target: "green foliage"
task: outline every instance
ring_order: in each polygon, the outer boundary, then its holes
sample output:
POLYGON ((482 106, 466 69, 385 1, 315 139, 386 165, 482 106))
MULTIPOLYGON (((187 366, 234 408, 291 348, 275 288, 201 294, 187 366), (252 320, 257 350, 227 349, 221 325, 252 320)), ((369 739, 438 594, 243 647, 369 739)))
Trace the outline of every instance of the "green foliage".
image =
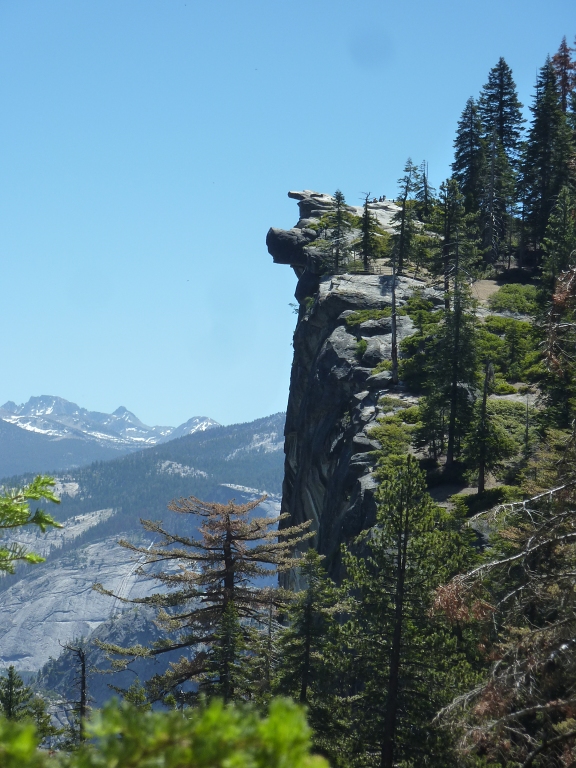
POLYGON ((518 99, 516 87, 511 70, 504 58, 500 57, 499 61, 489 72, 488 81, 482 90, 478 106, 484 132, 486 136, 496 135, 506 154, 508 161, 514 166, 518 158, 522 126, 524 122, 521 111, 522 105, 518 99))
POLYGON ((513 394, 517 391, 515 387, 507 382, 501 378, 495 376, 494 387, 494 393, 498 395, 504 395, 513 394))
POLYGON ((501 485, 487 490, 480 494, 456 494, 449 498, 451 502, 462 517, 467 517, 492 508, 500 504, 505 504, 518 501, 522 498, 522 490, 516 486, 501 485))
POLYGON ((461 192, 464 197, 464 206, 467 213, 478 211, 485 160, 485 143, 483 139, 483 129, 478 110, 478 106, 473 98, 468 98, 458 124, 455 142, 455 157, 452 167, 453 177, 458 183, 461 192))
MULTIPOLYGON (((480 359, 487 359, 492 360, 496 374, 496 380, 504 383, 504 379, 515 381, 534 381, 541 377, 543 371, 539 364, 542 358, 537 335, 535 330, 531 323, 508 318, 488 316, 478 330, 478 350, 480 359)), ((496 390, 497 394, 512 394, 516 389, 503 386, 496 390)))
MULTIPOLYGON (((482 411, 482 404, 480 398, 475 404, 471 425, 463 445, 463 457, 468 467, 475 471, 481 467, 489 470, 493 470, 500 466, 503 460, 510 458, 519 452, 520 446, 510 435, 504 423, 497 416, 491 408, 491 401, 488 402, 485 415, 482 411)), ((523 408, 521 407, 523 418, 523 408)))
POLYGON ((542 284, 549 296, 554 290, 557 277, 576 263, 576 199, 572 191, 565 185, 560 191, 554 207, 549 218, 543 243, 545 253, 543 264, 542 284))
POLYGON ((13 722, 0 717, 0 765, 4 768, 47 768, 55 765, 53 761, 49 761, 46 753, 37 749, 38 741, 33 723, 13 722))
POLYGON ((361 310, 355 311, 345 317, 345 322, 347 327, 351 329, 357 328, 361 324, 370 320, 379 320, 383 318, 387 318, 391 316, 391 308, 386 308, 382 310, 361 310))
POLYGON ((375 366, 372 370, 373 375, 386 371, 391 371, 393 367, 392 360, 383 360, 375 366))
MULTIPOLYGON (((43 532, 49 527, 63 527, 42 509, 37 508, 33 513, 30 508, 30 502, 44 500, 57 504, 61 502, 54 492, 55 480, 47 476, 38 476, 23 488, 4 489, 0 496, 0 531, 14 529, 30 525, 35 526, 43 532)), ((28 550, 20 544, 11 543, 6 545, 0 544, 0 572, 13 573, 17 562, 39 563, 44 561, 44 558, 28 550)))
POLYGON ((379 404, 383 409, 389 410, 393 413, 382 416, 378 420, 378 425, 370 429, 370 438, 379 441, 381 448, 377 454, 380 462, 388 462, 406 454, 409 450, 413 428, 411 418, 410 423, 406 423, 404 417, 407 406, 403 401, 387 396, 380 399, 379 404))
POLYGON ((521 185, 525 218, 533 248, 538 248, 544 239, 551 211, 561 188, 571 182, 572 171, 571 167, 572 141, 565 116, 561 109, 555 73, 549 57, 538 75, 533 105, 531 106, 532 120, 526 143, 523 159, 521 177, 521 185))
POLYGON ((342 645, 339 641, 340 626, 336 618, 339 594, 333 582, 329 579, 322 563, 323 557, 311 549, 304 556, 299 567, 300 576, 303 581, 303 588, 293 596, 286 613, 287 626, 280 634, 277 651, 279 658, 274 687, 277 692, 291 695, 295 700, 307 705, 309 721, 314 733, 313 744, 324 754, 329 755, 337 764, 339 747, 345 735, 341 731, 338 714, 340 708, 336 692, 341 680, 337 679, 339 674, 342 645))
POLYGON ((295 546, 313 534, 306 533, 309 523, 277 529, 282 517, 259 516, 252 512, 265 500, 265 496, 242 505, 210 503, 191 497, 170 502, 169 509, 190 519, 189 528, 201 530, 198 539, 165 530, 161 522, 142 520, 143 528, 155 536, 154 546, 138 546, 122 539, 119 544, 139 556, 140 565, 173 563, 173 571, 154 570, 151 576, 168 589, 143 598, 125 599, 97 584, 92 587, 101 593, 128 603, 152 605, 158 609, 156 622, 164 636, 150 647, 138 645, 127 647, 95 641, 112 659, 112 668, 125 669, 133 659, 156 656, 173 650, 186 649, 186 654, 171 664, 166 672, 155 675, 145 683, 149 701, 175 700, 190 703, 197 699, 196 687, 208 695, 220 695, 227 701, 247 699, 247 668, 248 642, 251 636, 250 626, 264 622, 264 609, 272 602, 281 602, 281 592, 255 581, 274 577, 279 570, 297 566, 297 559, 291 556, 295 546))
POLYGON ((392 218, 392 224, 394 228, 392 257, 397 265, 397 270, 399 274, 403 273, 405 265, 412 261, 415 254, 415 243, 417 230, 416 223, 416 211, 412 197, 415 190, 415 184, 418 174, 418 169, 409 157, 404 168, 404 175, 398 180, 399 188, 399 194, 397 202, 399 209, 392 218))
POLYGON ((367 343, 366 339, 362 338, 356 342, 355 353, 356 357, 360 360, 366 352, 367 348, 367 343))
POLYGON ((25 685, 12 664, 8 667, 6 675, 0 675, 0 713, 9 721, 34 721, 40 738, 44 739, 57 733, 57 729, 51 727, 51 718, 47 711, 47 703, 33 691, 31 687, 25 685))
POLYGON ((450 628, 431 614, 432 589, 450 574, 456 573, 473 557, 466 534, 462 536, 459 523, 444 510, 434 504, 426 492, 424 477, 414 456, 407 456, 397 460, 392 473, 389 467, 381 471, 382 483, 377 491, 378 509, 376 526, 365 532, 355 542, 354 551, 346 550, 344 557, 347 573, 346 586, 350 593, 349 622, 346 626, 348 650, 358 681, 351 702, 351 731, 357 752, 355 758, 359 765, 446 766, 455 764, 447 741, 432 723, 433 714, 463 686, 473 679, 463 640, 459 641, 450 628))
POLYGON ((535 315, 538 309, 537 296, 537 288, 533 285, 508 284, 502 286, 496 293, 489 297, 488 304, 491 309, 496 312, 510 312, 524 314, 535 315))
POLYGON ((278 699, 272 702, 268 716, 260 717, 253 709, 225 706, 218 699, 196 710, 165 712, 145 712, 131 705, 112 702, 94 716, 88 727, 91 742, 70 755, 60 755, 53 759, 38 750, 33 726, 0 721, 0 762, 3 768, 139 768, 248 768, 323 768, 327 765, 323 758, 310 754, 310 732, 302 710, 288 701, 278 699))

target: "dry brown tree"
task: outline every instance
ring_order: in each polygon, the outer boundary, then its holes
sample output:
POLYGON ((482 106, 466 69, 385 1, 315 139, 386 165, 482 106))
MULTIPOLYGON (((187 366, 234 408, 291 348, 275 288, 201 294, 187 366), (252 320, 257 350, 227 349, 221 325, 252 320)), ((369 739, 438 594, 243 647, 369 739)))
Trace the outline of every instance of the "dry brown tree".
POLYGON ((436 594, 436 606, 455 622, 475 621, 479 623, 480 646, 489 669, 480 685, 455 701, 440 714, 451 726, 461 732, 463 753, 484 757, 490 764, 542 768, 576 766, 576 479, 574 475, 574 444, 568 443, 565 481, 558 487, 522 502, 503 505, 482 516, 487 527, 497 531, 485 561, 466 574, 458 576, 436 594))
POLYGON ((160 522, 141 520, 144 529, 157 540, 150 548, 121 540, 118 544, 134 553, 139 563, 137 573, 155 578, 166 589, 147 597, 127 600, 95 583, 95 590, 126 602, 155 606, 157 610, 156 625, 165 632, 165 637, 150 647, 138 645, 126 648, 106 643, 99 643, 112 660, 113 669, 124 669, 136 658, 151 657, 177 650, 185 651, 178 661, 171 663, 165 673, 156 675, 146 683, 150 700, 159 700, 177 692, 180 700, 192 701, 197 690, 219 695, 228 700, 244 696, 243 661, 250 656, 249 639, 255 624, 266 622, 270 606, 281 604, 285 598, 283 591, 269 585, 270 578, 297 565, 299 559, 294 556, 295 545, 314 535, 308 531, 310 522, 278 530, 278 525, 287 515, 272 516, 251 514, 266 498, 266 495, 245 504, 205 502, 192 496, 172 501, 167 507, 178 514, 191 516, 191 527, 198 529, 197 538, 171 533, 160 522), (165 564, 160 571, 149 573, 147 566, 165 564))

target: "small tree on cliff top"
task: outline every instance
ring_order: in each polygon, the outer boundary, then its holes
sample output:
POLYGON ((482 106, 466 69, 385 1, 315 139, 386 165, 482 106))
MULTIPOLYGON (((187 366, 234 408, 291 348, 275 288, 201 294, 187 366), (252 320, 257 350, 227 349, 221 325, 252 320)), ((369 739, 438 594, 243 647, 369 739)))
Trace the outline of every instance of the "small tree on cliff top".
POLYGON ((151 657, 181 648, 188 651, 163 674, 154 676, 147 684, 149 696, 156 701, 176 692, 186 700, 190 695, 182 694, 182 686, 191 681, 199 683, 201 690, 230 700, 242 697, 241 670, 245 648, 250 636, 250 623, 259 622, 271 602, 282 602, 282 590, 255 585, 254 580, 272 576, 298 564, 291 552, 297 543, 313 535, 306 532, 309 522, 277 531, 277 523, 288 516, 251 516, 251 512, 265 500, 265 496, 243 505, 204 502, 192 496, 170 502, 169 509, 179 514, 191 515, 200 522, 198 539, 171 533, 159 522, 141 520, 144 529, 160 539, 150 549, 121 540, 119 544, 137 555, 141 564, 137 572, 144 574, 147 564, 168 563, 175 567, 152 574, 168 591, 143 598, 126 600, 96 584, 96 590, 127 602, 153 605, 158 608, 157 625, 166 631, 166 637, 149 648, 138 645, 128 648, 107 644, 100 644, 111 656, 120 656, 113 661, 114 668, 124 668, 136 657, 151 657))

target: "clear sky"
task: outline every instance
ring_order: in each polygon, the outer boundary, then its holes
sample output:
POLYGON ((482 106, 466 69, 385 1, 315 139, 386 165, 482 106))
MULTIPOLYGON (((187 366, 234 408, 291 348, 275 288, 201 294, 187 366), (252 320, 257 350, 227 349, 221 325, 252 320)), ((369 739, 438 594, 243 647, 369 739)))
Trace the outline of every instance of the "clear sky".
POLYGON ((427 160, 436 185, 449 174, 455 125, 469 95, 476 96, 500 55, 511 65, 522 102, 530 104, 537 70, 566 34, 570 44, 576 32, 575 0, 413 0, 409 3, 378 0, 217 0, 0 0, 0 229, 2 349, 0 400, 22 402, 36 394, 56 394, 94 410, 111 411, 123 404, 147 423, 175 425, 194 415, 207 415, 223 423, 251 420, 286 408, 292 350, 294 273, 288 267, 274 266, 264 244, 269 226, 291 227, 297 220, 297 205, 286 197, 288 189, 343 190, 349 203, 358 204, 363 191, 393 197, 405 159, 427 160))

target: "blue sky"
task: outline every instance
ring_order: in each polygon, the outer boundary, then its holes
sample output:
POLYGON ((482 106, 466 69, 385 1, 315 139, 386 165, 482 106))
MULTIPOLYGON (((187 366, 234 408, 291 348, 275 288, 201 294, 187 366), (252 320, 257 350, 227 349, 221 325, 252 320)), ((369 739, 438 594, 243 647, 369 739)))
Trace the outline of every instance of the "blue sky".
POLYGON ((380 0, 222 0, 210 3, 187 0, 0 0, 0 228, 2 351, 1 401, 23 402, 32 395, 56 394, 95 410, 110 411, 123 404, 147 423, 177 425, 193 415, 207 415, 223 423, 246 421, 286 408, 292 351, 294 274, 288 267, 274 266, 264 244, 268 226, 290 227, 297 221, 297 206, 285 196, 289 189, 343 190, 349 202, 357 205, 363 192, 393 196, 405 159, 427 160, 436 185, 449 174, 455 125, 469 95, 476 96, 500 55, 511 65, 522 102, 529 105, 538 68, 566 34, 570 44, 576 32, 574 0, 446 0, 393 3, 380 0))

